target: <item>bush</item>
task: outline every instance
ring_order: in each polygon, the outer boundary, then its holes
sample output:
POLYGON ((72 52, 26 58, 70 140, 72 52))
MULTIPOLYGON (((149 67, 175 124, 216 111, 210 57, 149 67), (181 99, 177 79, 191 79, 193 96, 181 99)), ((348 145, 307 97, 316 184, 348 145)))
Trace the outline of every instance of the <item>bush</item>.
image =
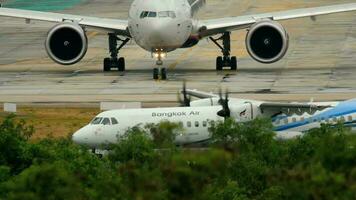
POLYGON ((10 115, 1 122, 0 127, 0 165, 6 166, 10 167, 12 174, 17 174, 22 170, 28 167, 32 164, 32 153, 31 151, 32 145, 28 143, 28 140, 34 131, 32 126, 27 126, 25 122, 23 121, 18 122, 14 122, 15 117, 14 115, 10 115))
POLYGON ((144 127, 149 130, 149 134, 151 135, 156 148, 170 148, 174 147, 174 141, 176 136, 180 133, 184 131, 182 125, 180 124, 174 123, 167 121, 163 121, 157 124, 148 124, 144 127))
POLYGON ((124 137, 120 138, 120 142, 112 146, 112 153, 102 158, 90 153, 88 149, 74 144, 68 139, 47 139, 30 143, 29 138, 33 130, 23 122, 18 122, 13 116, 4 120, 0 126, 0 199, 202 199, 206 200, 223 199, 356 199, 356 137, 340 125, 335 127, 324 125, 319 129, 311 130, 302 137, 287 141, 274 140, 275 134, 269 119, 259 119, 245 123, 237 123, 233 120, 212 123, 209 130, 212 135, 212 145, 206 149, 189 149, 175 148, 173 144, 174 135, 181 129, 179 125, 167 122, 142 128, 138 126, 129 130, 124 137))
POLYGON ((109 159, 113 162, 117 162, 124 163, 129 161, 136 162, 141 165, 148 164, 152 162, 155 156, 154 147, 154 143, 146 131, 138 126, 128 130, 124 136, 120 138, 118 144, 113 144, 111 147, 112 151, 109 155, 109 159))
POLYGON ((3 188, 8 191, 6 199, 12 200, 19 199, 31 199, 35 200, 60 199, 84 199, 85 196, 80 186, 80 184, 72 175, 68 170, 63 167, 61 163, 56 163, 52 164, 45 164, 40 166, 34 165, 25 170, 16 177, 9 181, 4 184, 3 188))

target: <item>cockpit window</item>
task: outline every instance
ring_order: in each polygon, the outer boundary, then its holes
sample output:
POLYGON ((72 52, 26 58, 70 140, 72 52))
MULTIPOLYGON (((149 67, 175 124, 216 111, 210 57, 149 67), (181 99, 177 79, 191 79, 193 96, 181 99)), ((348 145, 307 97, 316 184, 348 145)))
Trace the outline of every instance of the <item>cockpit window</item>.
POLYGON ((149 11, 142 11, 141 15, 140 16, 141 20, 143 18, 149 17, 154 18, 152 17, 157 17, 157 12, 149 11))
POLYGON ((100 124, 100 123, 103 118, 99 117, 97 117, 93 119, 91 123, 93 125, 95 125, 100 124))
POLYGON ((147 11, 143 11, 140 16, 140 18, 144 18, 147 17, 149 12, 147 11))
POLYGON ((157 17, 157 13, 155 12, 149 12, 148 17, 157 17))
POLYGON ((118 122, 115 118, 111 118, 112 125, 118 124, 118 122))
POLYGON ((162 11, 158 13, 158 16, 161 18, 169 17, 172 18, 176 18, 176 15, 174 11, 162 11))
POLYGON ((106 125, 110 125, 110 119, 108 118, 104 118, 101 123, 101 124, 106 125))

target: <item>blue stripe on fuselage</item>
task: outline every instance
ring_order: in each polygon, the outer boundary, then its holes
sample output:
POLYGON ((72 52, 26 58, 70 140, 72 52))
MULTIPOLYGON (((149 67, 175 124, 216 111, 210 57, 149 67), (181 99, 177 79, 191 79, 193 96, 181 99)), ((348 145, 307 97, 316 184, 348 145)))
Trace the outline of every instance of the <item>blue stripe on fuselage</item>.
POLYGON ((345 115, 356 113, 356 100, 352 98, 352 100, 342 102, 335 107, 326 111, 306 119, 303 121, 295 122, 277 127, 275 127, 274 131, 283 131, 288 129, 295 128, 306 125, 312 123, 314 123, 314 120, 318 120, 323 118, 325 119, 342 116, 345 115))

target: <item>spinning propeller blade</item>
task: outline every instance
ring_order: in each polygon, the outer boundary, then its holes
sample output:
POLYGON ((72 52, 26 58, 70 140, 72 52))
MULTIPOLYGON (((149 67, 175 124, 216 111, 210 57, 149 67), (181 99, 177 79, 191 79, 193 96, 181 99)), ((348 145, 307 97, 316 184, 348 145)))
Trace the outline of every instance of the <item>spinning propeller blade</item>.
POLYGON ((183 85, 183 91, 182 89, 181 94, 183 94, 183 99, 182 99, 180 94, 178 94, 178 98, 180 103, 182 107, 188 107, 190 106, 191 98, 187 93, 186 88, 186 83, 184 80, 183 85))
POLYGON ((219 91, 219 95, 220 99, 219 98, 219 103, 222 107, 222 111, 221 109, 217 114, 220 116, 225 118, 225 119, 230 117, 230 111, 228 101, 229 103, 229 93, 227 90, 225 93, 225 97, 223 98, 222 92, 221 88, 219 91))

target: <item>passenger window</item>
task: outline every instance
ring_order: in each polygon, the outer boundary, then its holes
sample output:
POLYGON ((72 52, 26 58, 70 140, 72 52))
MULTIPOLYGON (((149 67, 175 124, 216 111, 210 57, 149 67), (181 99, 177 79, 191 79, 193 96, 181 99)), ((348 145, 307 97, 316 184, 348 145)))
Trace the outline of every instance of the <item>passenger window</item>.
POLYGON ((157 17, 157 13, 155 12, 149 12, 148 17, 157 17))
POLYGON ((199 122, 197 120, 195 123, 195 127, 199 127, 199 122))
POLYGON ((295 123, 297 121, 295 117, 292 118, 293 123, 295 123))
POLYGON ((333 121, 336 122, 337 122, 337 117, 333 117, 333 121))
POLYGON ((284 119, 284 124, 288 124, 288 119, 286 119, 288 118, 284 119))
POLYGON ((95 125, 100 124, 100 123, 102 119, 101 117, 97 117, 93 119, 91 123, 91 124, 95 125))
POLYGON ((203 123, 203 127, 206 127, 207 125, 207 121, 203 121, 202 125, 203 123))
POLYGON ((101 124, 106 125, 110 125, 110 121, 109 118, 105 118, 103 119, 101 124))
POLYGON ((118 124, 118 122, 115 118, 111 118, 111 122, 113 125, 118 124))
POLYGON ((349 116, 348 117, 348 121, 351 121, 349 122, 353 121, 353 117, 351 115, 349 116))
POLYGON ((301 117, 300 121, 304 121, 306 119, 303 117, 301 117))
POLYGON ((187 123, 187 127, 191 127, 191 122, 189 120, 187 123))
POLYGON ((345 118, 346 117, 342 116, 340 117, 340 121, 345 122, 345 118))
POLYGON ((178 123, 179 127, 183 127, 183 122, 180 122, 178 123))

